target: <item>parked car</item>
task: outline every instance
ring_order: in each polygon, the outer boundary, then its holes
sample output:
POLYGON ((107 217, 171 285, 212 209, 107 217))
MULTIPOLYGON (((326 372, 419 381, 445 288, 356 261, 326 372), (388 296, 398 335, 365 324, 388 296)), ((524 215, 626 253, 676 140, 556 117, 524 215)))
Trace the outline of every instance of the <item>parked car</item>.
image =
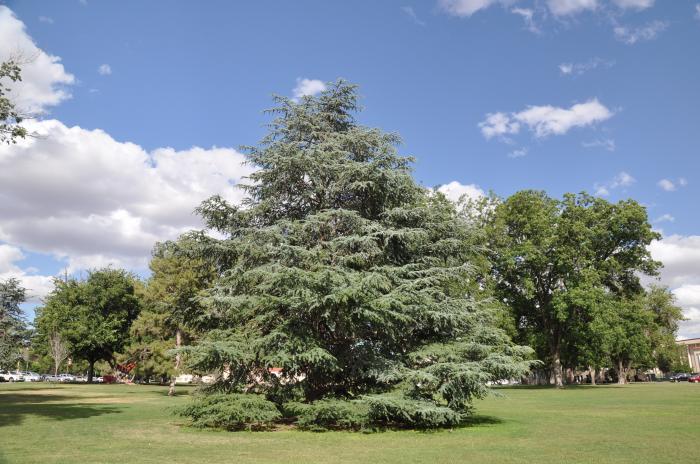
POLYGON ((45 376, 45 380, 49 382, 74 382, 76 377, 70 374, 64 374, 66 373, 62 374, 54 375, 49 375, 45 376))
POLYGON ((692 383, 700 383, 700 373, 694 373, 689 377, 688 381, 692 383))
POLYGON ((674 382, 688 381, 692 374, 688 373, 678 373, 673 376, 672 375, 670 379, 673 383, 674 382))
POLYGON ((74 382, 76 381, 76 377, 74 375, 70 374, 59 374, 58 376, 59 380, 57 381, 62 382, 74 382))
POLYGON ((0 370, 0 377, 4 381, 11 382, 24 381, 24 377, 18 372, 10 372, 2 370, 0 370))
POLYGON ((43 376, 37 373, 29 371, 23 371, 21 373, 26 381, 31 382, 39 382, 43 381, 43 376))

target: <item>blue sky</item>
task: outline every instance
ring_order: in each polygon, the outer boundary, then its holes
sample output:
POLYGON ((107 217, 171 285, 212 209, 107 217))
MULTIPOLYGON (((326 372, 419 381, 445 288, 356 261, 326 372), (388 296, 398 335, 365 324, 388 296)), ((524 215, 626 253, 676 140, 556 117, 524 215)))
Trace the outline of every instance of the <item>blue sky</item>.
POLYGON ((186 210, 195 199, 225 190, 223 178, 238 179, 246 173, 236 168, 237 146, 255 144, 263 134, 271 92, 291 96, 305 78, 311 86, 342 77, 359 84, 364 109, 361 122, 403 135, 402 153, 416 156, 415 175, 426 186, 450 184, 453 192, 494 191, 503 197, 524 188, 544 189, 554 196, 586 190, 613 200, 631 197, 647 205, 650 217, 666 237, 652 251, 668 263, 662 282, 673 287, 690 318, 682 334, 700 336, 700 216, 696 205, 700 192, 700 59, 700 7, 696 0, 534 0, 354 1, 158 2, 75 0, 37 2, 7 0, 5 20, 23 23, 18 44, 30 39, 41 53, 58 58, 35 72, 47 92, 64 92, 56 98, 37 97, 37 131, 55 135, 26 147, 4 148, 6 159, 25 153, 21 171, 11 176, 39 189, 32 199, 19 183, 0 185, 0 198, 28 201, 22 212, 0 210, 0 244, 5 244, 5 271, 37 281, 67 268, 72 272, 111 262, 143 273, 152 240, 167 238, 194 224, 185 214, 173 221, 168 198, 186 210), (45 156, 61 159, 59 181, 47 180, 45 156), (89 229, 75 237, 70 225, 89 229))

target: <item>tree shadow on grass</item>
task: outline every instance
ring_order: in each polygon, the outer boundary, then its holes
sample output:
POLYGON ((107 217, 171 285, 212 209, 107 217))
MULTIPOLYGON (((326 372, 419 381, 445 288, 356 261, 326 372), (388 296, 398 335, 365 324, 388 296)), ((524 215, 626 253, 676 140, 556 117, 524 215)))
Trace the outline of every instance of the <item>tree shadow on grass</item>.
POLYGON ((598 384, 594 385, 588 384, 568 384, 558 388, 553 385, 505 385, 492 387, 494 391, 523 390, 558 390, 562 391, 573 390, 585 390, 589 391, 598 390, 602 390, 606 388, 615 388, 627 386, 614 383, 607 383, 603 384, 598 384))
POLYGON ((111 406, 88 404, 80 404, 87 398, 67 395, 23 394, 1 394, 0 399, 0 427, 16 425, 20 425, 27 416, 37 416, 59 421, 77 419, 83 419, 108 414, 120 413, 122 408, 111 406))

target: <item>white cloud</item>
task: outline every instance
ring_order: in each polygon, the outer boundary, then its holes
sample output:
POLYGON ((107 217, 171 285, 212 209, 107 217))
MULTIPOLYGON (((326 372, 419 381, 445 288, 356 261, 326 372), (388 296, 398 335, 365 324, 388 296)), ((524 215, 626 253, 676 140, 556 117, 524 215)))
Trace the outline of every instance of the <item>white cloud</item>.
POLYGON ((552 14, 556 16, 567 16, 577 14, 586 11, 595 10, 598 6, 597 0, 547 0, 547 5, 552 14))
POLYGON ((495 136, 501 136, 518 133, 520 129, 520 125, 518 121, 513 119, 512 117, 502 112, 490 113, 486 115, 486 119, 478 124, 481 129, 483 136, 489 139, 495 136))
POLYGON ((27 34, 24 23, 18 19, 8 7, 0 5, 0 60, 19 56, 22 62, 22 81, 10 84, 12 95, 21 110, 28 113, 45 113, 49 107, 54 106, 70 97, 70 93, 66 90, 65 86, 74 83, 75 77, 65 71, 59 57, 50 55, 37 47, 31 37, 27 34))
POLYGON ((401 11, 405 14, 416 24, 421 26, 425 26, 426 24, 425 22, 419 19, 415 11, 412 6, 401 6, 401 11))
POLYGON ((652 7, 656 0, 612 0, 615 5, 621 8, 626 9, 632 9, 641 10, 652 7))
POLYGON ((596 139, 591 141, 586 142, 586 141, 582 142, 582 146, 585 148, 602 148, 608 151, 613 152, 616 148, 616 144, 614 140, 610 139, 596 139))
POLYGON ((0 244, 0 280, 5 280, 11 278, 16 278, 21 281, 22 286, 27 289, 28 302, 39 303, 41 298, 45 297, 53 288, 53 277, 38 275, 30 269, 23 269, 16 263, 26 258, 19 248, 5 244, 0 244))
POLYGON ((38 133, 40 137, 23 140, 12 146, 0 146, 0 240, 23 249, 50 254, 66 261, 71 271, 110 264, 143 269, 155 241, 175 238, 184 231, 201 226, 201 221, 191 212, 201 201, 214 194, 220 194, 231 202, 239 202, 244 192, 232 186, 253 171, 252 167, 243 165, 244 156, 231 148, 195 148, 179 151, 169 148, 161 148, 148 152, 136 144, 117 141, 101 130, 89 130, 78 127, 67 127, 57 120, 29 121, 28 128, 38 133))
POLYGON ((695 5, 695 17, 696 19, 700 19, 700 3, 695 5))
POLYGON ((513 3, 513 1, 505 0, 439 0, 439 6, 448 13, 455 16, 467 17, 472 15, 478 11, 489 7, 496 4, 508 4, 513 3))
POLYGON ((482 133, 487 139, 497 136, 502 136, 519 133, 521 125, 525 125, 539 138, 551 135, 560 135, 564 134, 574 127, 583 127, 596 124, 612 117, 614 113, 604 106, 596 99, 592 99, 584 103, 573 104, 569 109, 549 105, 541 106, 531 106, 524 110, 516 113, 506 114, 501 112, 488 114, 485 120, 479 123, 482 133))
POLYGON ((664 214, 654 220, 655 223, 668 222, 675 222, 675 217, 669 214, 664 214))
POLYGON ((514 150, 507 154, 509 158, 518 158, 526 156, 528 152, 527 148, 524 147, 522 148, 514 150))
POLYGON ((541 32, 534 20, 534 16, 535 10, 528 8, 511 8, 511 13, 518 15, 522 17, 527 29, 531 32, 537 34, 541 32))
POLYGON ((700 235, 689 236, 671 235, 660 240, 652 242, 649 248, 654 259, 664 262, 664 268, 661 272, 662 281, 673 287, 679 287, 685 284, 700 284, 700 268, 697 263, 700 263, 700 235))
POLYGON ((98 73, 101 75, 110 75, 112 74, 112 70, 110 65, 108 64, 101 64, 98 68, 98 73))
POLYGON ((614 31, 615 37, 620 41, 629 45, 632 45, 644 41, 649 41, 654 39, 669 26, 668 22, 664 21, 654 20, 641 27, 636 28, 632 28, 625 26, 615 26, 614 31))
POLYGON ((38 19, 40 22, 50 24, 54 24, 54 22, 53 18, 46 16, 39 16, 38 19))
POLYGON ((320 80, 314 79, 301 78, 297 78, 296 82, 296 86, 293 90, 293 97, 297 100, 304 96, 313 96, 318 94, 326 90, 326 86, 324 82, 320 80))
POLYGON ((585 62, 579 63, 575 63, 571 62, 567 63, 562 63, 558 66, 561 75, 572 76, 579 76, 589 71, 599 68, 609 68, 614 66, 615 62, 611 60, 606 60, 596 57, 585 62))
POLYGON ((456 180, 440 186, 437 190, 445 195, 450 201, 457 202, 462 198, 471 199, 476 199, 484 196, 485 194, 483 190, 476 184, 462 184, 456 180))
POLYGON ((687 186, 688 182, 686 178, 680 177, 675 184, 671 179, 664 178, 658 181, 657 184, 660 188, 667 192, 674 191, 678 189, 678 187, 683 187, 687 186))
POLYGON ((690 320, 680 323, 679 337, 684 338, 700 337, 700 266, 700 235, 691 236, 671 235, 660 240, 652 242, 649 248, 653 258, 663 263, 664 267, 661 271, 660 282, 670 287, 677 299, 678 304, 683 308, 685 317, 690 320))
POLYGON ((661 179, 657 184, 659 187, 666 191, 674 191, 676 190, 676 186, 671 180, 667 179, 661 179))
POLYGON ((615 176, 612 180, 603 184, 595 184, 595 195, 602 196, 608 196, 612 190, 623 187, 627 187, 630 186, 636 182, 636 179, 625 171, 621 171, 620 173, 615 176))

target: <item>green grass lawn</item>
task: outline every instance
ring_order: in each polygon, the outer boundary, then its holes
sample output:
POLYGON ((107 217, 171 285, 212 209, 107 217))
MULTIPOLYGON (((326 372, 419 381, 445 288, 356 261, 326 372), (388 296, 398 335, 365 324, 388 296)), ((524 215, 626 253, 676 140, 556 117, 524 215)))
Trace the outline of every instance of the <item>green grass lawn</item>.
POLYGON ((697 444, 700 437, 700 384, 644 384, 625 386, 572 387, 560 391, 548 388, 510 388, 498 390, 504 395, 478 402, 474 424, 456 429, 431 432, 395 431, 368 434, 343 432, 314 433, 291 430, 268 432, 228 432, 196 430, 186 427, 168 412, 169 407, 187 401, 185 390, 180 388, 181 396, 168 398, 164 386, 9 384, 0 384, 0 463, 182 463, 205 462, 248 463, 513 463, 517 462, 602 463, 690 462, 697 459, 697 444))

